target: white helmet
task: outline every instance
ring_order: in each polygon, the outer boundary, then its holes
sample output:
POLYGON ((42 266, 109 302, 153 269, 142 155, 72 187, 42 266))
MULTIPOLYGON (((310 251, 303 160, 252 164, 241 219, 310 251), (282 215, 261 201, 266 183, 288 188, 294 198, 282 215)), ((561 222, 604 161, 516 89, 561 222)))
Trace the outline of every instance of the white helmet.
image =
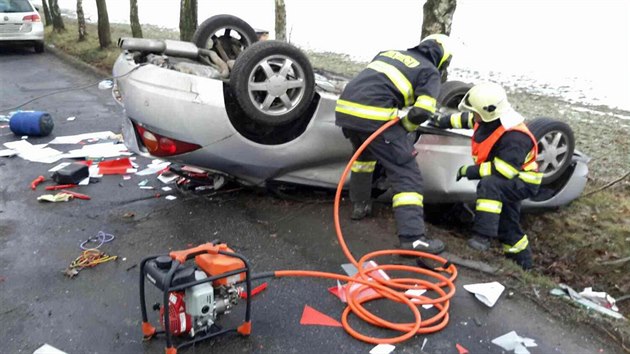
POLYGON ((502 86, 495 83, 485 82, 473 86, 465 95, 461 102, 459 103, 458 108, 461 111, 471 111, 480 115, 483 122, 491 122, 500 118, 505 113, 513 109, 508 101, 506 93, 502 86))
POLYGON ((444 63, 451 59, 452 55, 452 46, 450 38, 446 35, 442 34, 432 34, 422 39, 420 43, 422 43, 429 40, 433 40, 437 42, 441 47, 443 51, 442 57, 436 68, 441 69, 444 63))

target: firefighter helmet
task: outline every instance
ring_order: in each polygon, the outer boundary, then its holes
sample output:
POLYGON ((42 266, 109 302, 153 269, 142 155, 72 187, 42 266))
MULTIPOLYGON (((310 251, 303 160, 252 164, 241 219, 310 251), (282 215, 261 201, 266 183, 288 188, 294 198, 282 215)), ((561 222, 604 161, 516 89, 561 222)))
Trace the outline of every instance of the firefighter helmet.
POLYGON ((495 83, 485 82, 473 86, 465 95, 458 107, 459 110, 464 111, 471 111, 480 115, 483 122, 492 122, 501 117, 501 115, 511 110, 511 106, 507 99, 507 95, 502 86, 495 83))
POLYGON ((433 40, 439 44, 442 49, 443 55, 438 64, 437 68, 441 70, 447 66, 450 61, 452 57, 452 47, 450 38, 446 35, 442 34, 431 34, 422 39, 420 43, 422 43, 429 40, 433 40))

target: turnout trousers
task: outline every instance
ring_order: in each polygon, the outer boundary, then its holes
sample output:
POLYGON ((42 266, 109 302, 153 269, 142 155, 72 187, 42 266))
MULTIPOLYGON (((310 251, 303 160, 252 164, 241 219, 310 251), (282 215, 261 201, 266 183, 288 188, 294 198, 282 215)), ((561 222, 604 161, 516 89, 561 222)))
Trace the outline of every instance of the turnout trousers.
POLYGON ((477 198, 473 231, 478 234, 493 238, 498 238, 503 244, 503 250, 505 255, 520 262, 531 262, 531 252, 528 240, 520 225, 521 201, 537 194, 539 186, 534 184, 526 183, 517 176, 513 180, 493 175, 481 178, 477 187, 477 198))
MULTIPOLYGON (((423 183, 422 176, 415 159, 416 153, 414 146, 414 142, 401 125, 394 125, 370 143, 353 165, 350 180, 350 198, 352 202, 369 201, 371 197, 372 175, 377 162, 385 169, 388 180, 392 187, 394 194, 392 202, 399 236, 419 236, 425 234, 422 187, 423 183)), ((371 134, 344 128, 342 133, 352 142, 354 153, 364 143, 371 134)))

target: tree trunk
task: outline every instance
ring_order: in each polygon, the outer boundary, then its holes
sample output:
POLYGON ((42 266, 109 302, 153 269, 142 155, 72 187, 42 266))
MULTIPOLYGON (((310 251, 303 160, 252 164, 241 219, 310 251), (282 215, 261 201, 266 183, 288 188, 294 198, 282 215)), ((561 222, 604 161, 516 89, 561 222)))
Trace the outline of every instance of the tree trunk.
POLYGON ((197 27, 197 0, 180 0, 180 21, 179 25, 180 31, 180 39, 183 41, 190 41, 197 27))
POLYGON ((46 0, 42 0, 42 3, 45 21, 45 26, 48 26, 52 25, 52 19, 50 11, 46 0))
POLYGON ((142 38, 143 36, 138 14, 138 7, 137 0, 130 0, 130 23, 132 32, 132 36, 136 38, 142 38))
POLYGON ((105 0, 96 0, 98 17, 98 33, 100 48, 105 48, 111 45, 111 40, 110 25, 109 21, 107 8, 105 0))
POLYGON ((285 0, 275 0, 275 40, 286 41, 286 15, 285 0))
POLYGON ((49 0, 50 10, 52 19, 53 29, 54 31, 59 32, 63 32, 65 31, 65 27, 63 22, 57 0, 49 0))
POLYGON ((82 3, 83 0, 77 0, 76 10, 77 14, 77 18, 78 30, 79 37, 78 39, 79 41, 83 41, 85 40, 87 35, 85 19, 82 3))
POLYGON ((456 0, 426 0, 426 1, 423 7, 423 18, 421 38, 427 37, 427 35, 439 33, 449 35, 451 30, 452 20, 456 7, 456 0))

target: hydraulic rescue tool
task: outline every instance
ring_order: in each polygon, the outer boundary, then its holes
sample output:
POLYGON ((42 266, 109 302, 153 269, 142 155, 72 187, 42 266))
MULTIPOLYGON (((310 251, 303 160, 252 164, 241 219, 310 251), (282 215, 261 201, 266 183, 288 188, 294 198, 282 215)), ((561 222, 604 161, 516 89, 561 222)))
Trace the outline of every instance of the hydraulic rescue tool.
POLYGON ((350 252, 342 234, 339 218, 339 209, 342 190, 351 166, 371 141, 392 125, 397 124, 400 119, 392 119, 371 135, 352 157, 341 176, 336 192, 333 210, 335 228, 340 246, 347 259, 358 269, 352 277, 333 273, 299 270, 280 270, 252 275, 250 266, 244 257, 236 253, 225 244, 214 242, 204 244, 194 248, 171 252, 167 255, 148 257, 140 263, 140 296, 142 316, 142 331, 146 340, 158 334, 166 334, 166 354, 176 354, 178 349, 226 333, 235 332, 248 336, 251 332, 251 297, 257 290, 251 290, 251 282, 261 278, 304 277, 326 278, 347 282, 342 291, 347 306, 341 317, 341 322, 348 335, 365 342, 376 344, 390 344, 404 341, 418 334, 432 333, 441 330, 448 324, 450 300, 455 295, 455 287, 453 283, 457 276, 457 268, 442 257, 418 251, 406 250, 384 250, 371 252, 357 260, 350 252), (384 319, 371 312, 362 304, 382 298, 404 304, 410 309, 414 317, 414 322, 395 323, 384 319), (159 307, 162 330, 158 330, 148 322, 145 295, 145 278, 163 292, 162 303, 159 307), (392 329, 403 333, 398 336, 387 338, 376 338, 365 335, 352 328, 348 319, 351 314, 376 327, 392 329), (245 320, 237 328, 223 329, 216 323, 220 315, 227 314, 236 304, 240 298, 246 301, 245 320), (374 258, 392 255, 417 257, 418 266, 386 264, 366 267, 374 258), (418 274, 422 278, 396 278, 371 276, 372 272, 392 271, 418 274), (431 304, 437 309, 437 313, 427 317, 421 314, 418 306, 431 304), (174 346, 173 335, 191 337, 174 346), (438 268, 428 268, 422 259, 428 259, 439 264, 438 268), (360 296, 366 288, 373 289, 373 294, 369 296, 360 296), (418 295, 418 289, 427 289, 426 295, 418 295))

